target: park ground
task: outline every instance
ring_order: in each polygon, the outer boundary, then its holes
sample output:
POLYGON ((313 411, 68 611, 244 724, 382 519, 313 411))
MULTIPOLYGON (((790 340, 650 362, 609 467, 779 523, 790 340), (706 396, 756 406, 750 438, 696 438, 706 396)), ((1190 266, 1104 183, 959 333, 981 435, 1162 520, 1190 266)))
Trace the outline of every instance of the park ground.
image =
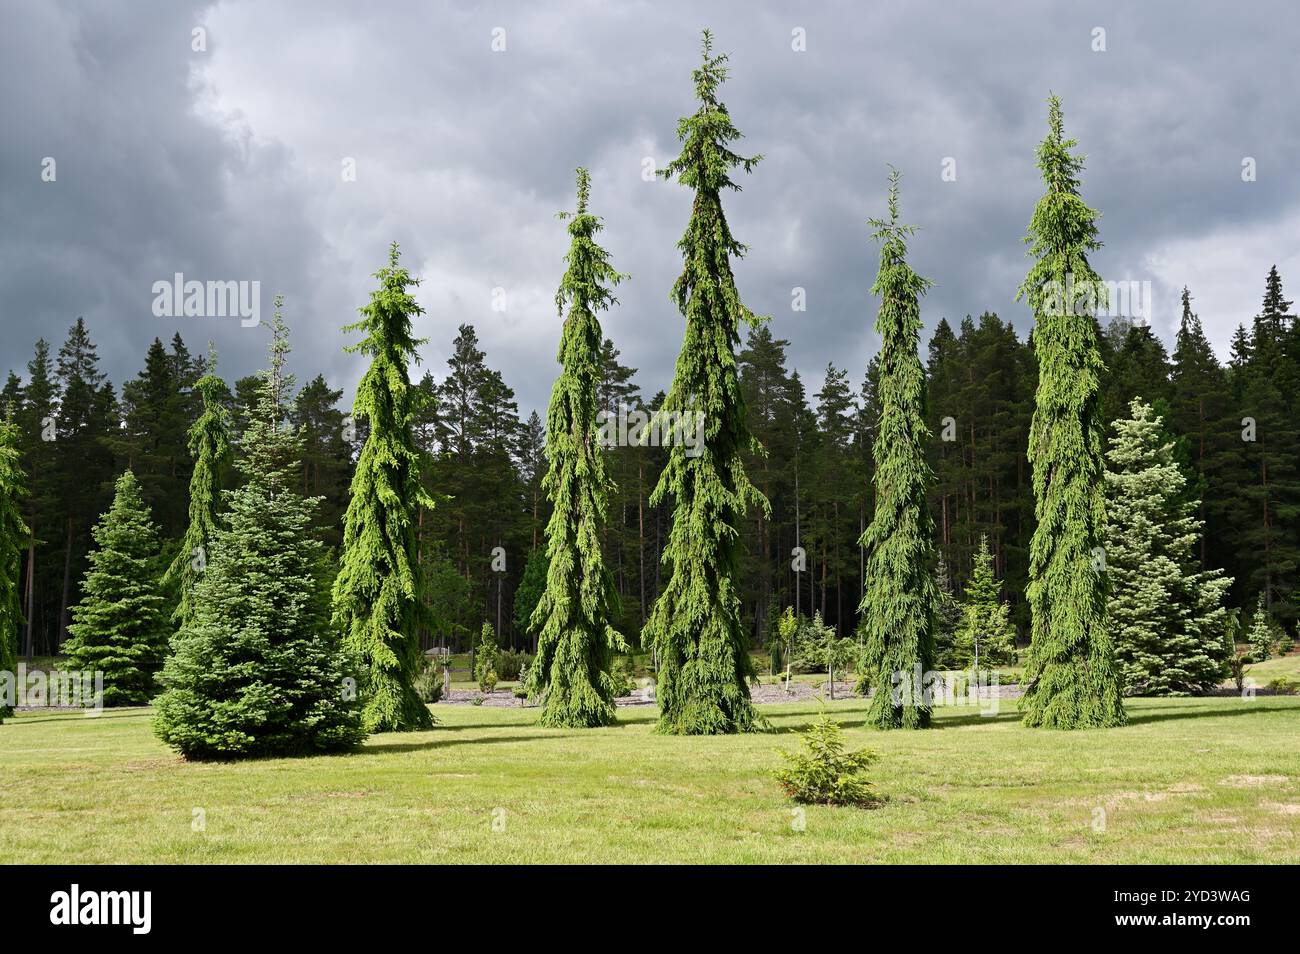
POLYGON ((22 712, 0 727, 0 851, 9 863, 553 862, 878 863, 1294 863, 1300 860, 1300 696, 1128 700, 1132 724, 1120 729, 1066 733, 1023 728, 1012 703, 990 718, 967 706, 938 709, 935 728, 921 732, 879 732, 864 727, 865 700, 852 699, 824 705, 845 727, 848 744, 880 753, 871 775, 887 802, 876 810, 790 806, 771 777, 785 749, 799 748, 797 731, 819 715, 821 703, 763 705, 774 732, 731 737, 681 738, 656 735, 653 707, 621 709, 616 727, 582 731, 539 729, 536 710, 436 704, 437 727, 426 732, 373 737, 354 754, 223 764, 184 762, 153 737, 148 708, 108 710, 98 717, 55 711, 22 712))

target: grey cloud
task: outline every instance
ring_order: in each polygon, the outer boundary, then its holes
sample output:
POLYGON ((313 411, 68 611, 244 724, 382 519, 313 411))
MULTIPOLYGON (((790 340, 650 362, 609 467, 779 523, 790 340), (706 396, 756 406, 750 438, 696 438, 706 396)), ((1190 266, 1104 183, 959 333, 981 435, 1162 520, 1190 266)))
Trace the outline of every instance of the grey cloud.
POLYGON ((86 314, 114 380, 136 373, 149 339, 179 329, 193 348, 216 336, 231 376, 256 368, 264 341, 233 323, 154 320, 146 308, 148 284, 177 270, 213 278, 261 278, 265 293, 286 292, 297 366, 349 387, 361 372, 338 330, 364 301, 389 240, 402 242, 409 265, 423 276, 425 363, 439 375, 457 323, 472 321, 525 408, 545 406, 559 324, 551 302, 566 238, 554 212, 571 207, 573 166, 593 168, 593 206, 607 221, 606 243, 617 266, 633 275, 605 324, 648 392, 667 386, 682 327, 668 300, 690 199, 678 184, 641 180, 643 157, 661 164, 676 152, 675 121, 693 107, 689 72, 698 60, 698 29, 711 25, 734 70, 723 95, 746 138, 738 147, 767 157, 727 206, 736 233, 752 250, 738 268, 743 295, 792 343, 792 360, 815 385, 829 360, 860 376, 871 351, 876 257, 865 219, 881 212, 887 162, 904 171, 903 215, 918 226, 913 264, 937 283, 923 306, 927 324, 993 309, 1027 329, 1028 313, 1012 299, 1027 267, 1020 239, 1040 189, 1033 163, 1049 89, 1064 97, 1067 128, 1088 155, 1084 196, 1102 212, 1101 274, 1156 282, 1156 329, 1168 337, 1179 287, 1186 281, 1221 352, 1235 324, 1254 313, 1268 264, 1296 259, 1297 180, 1291 173, 1300 132, 1288 118, 1276 64, 1289 62, 1296 34, 1282 2, 1191 13, 1173 0, 1048 8, 1028 0, 999 3, 788 4, 584 3, 474 7, 453 3, 403 2, 370 7, 334 0, 322 3, 12 5, 0 46, 0 118, 10 132, 0 144, 0 317, 6 366, 21 367, 38 332, 58 341, 77 314, 86 314), (40 156, 60 157, 58 186, 38 182, 40 156), (194 24, 208 26, 210 51, 199 58, 188 47, 194 24), (1249 255, 1220 252, 1243 229, 1254 237, 1249 255), (1241 183, 1240 160, 1256 157, 1260 181, 1241 183), (808 312, 790 312, 791 287, 807 289, 808 312), (807 30, 807 52, 790 50, 793 27, 807 30), (357 160, 357 182, 341 181, 342 158, 357 160), (957 182, 940 181, 940 162, 956 159, 957 182), (491 52, 491 30, 505 28, 507 51, 491 52), (1106 53, 1091 50, 1092 28, 1106 29, 1106 53), (496 286, 508 294, 505 314, 490 308, 496 286))

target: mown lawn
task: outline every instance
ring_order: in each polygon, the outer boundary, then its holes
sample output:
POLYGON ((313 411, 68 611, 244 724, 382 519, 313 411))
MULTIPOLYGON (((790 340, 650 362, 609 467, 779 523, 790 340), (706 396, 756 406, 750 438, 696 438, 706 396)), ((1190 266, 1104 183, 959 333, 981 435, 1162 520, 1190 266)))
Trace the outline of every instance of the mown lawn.
POLYGON ((1295 862, 1300 860, 1300 697, 1130 700, 1133 725, 1118 730, 1065 733, 1024 730, 1010 705, 992 719, 966 707, 942 710, 932 731, 881 733, 863 728, 862 700, 830 704, 853 746, 870 746, 882 754, 874 774, 889 803, 876 811, 808 807, 803 829, 771 779, 781 749, 798 745, 791 731, 817 716, 816 704, 764 706, 776 733, 718 738, 668 738, 652 734, 653 709, 622 710, 619 727, 579 732, 535 728, 535 710, 436 706, 440 725, 431 732, 374 738, 353 755, 232 764, 186 764, 154 739, 148 709, 115 710, 93 719, 78 714, 24 713, 0 726, 0 847, 6 862, 833 862, 856 863, 921 862, 1295 862))

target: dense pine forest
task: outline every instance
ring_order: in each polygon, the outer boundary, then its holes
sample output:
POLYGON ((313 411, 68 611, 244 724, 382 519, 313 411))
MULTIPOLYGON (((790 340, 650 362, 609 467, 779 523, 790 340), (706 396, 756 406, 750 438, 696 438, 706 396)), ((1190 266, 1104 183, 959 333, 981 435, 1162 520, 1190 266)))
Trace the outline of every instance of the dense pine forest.
MULTIPOLYGON (((1234 581, 1225 601, 1249 620, 1259 599, 1278 622, 1294 632, 1300 544, 1299 326, 1276 269, 1268 269, 1257 318, 1237 330, 1227 362, 1218 361, 1187 291, 1175 340, 1163 341, 1145 324, 1115 317, 1098 328, 1103 361, 1102 406, 1109 439, 1135 396, 1152 405, 1174 445, 1174 457, 1205 528, 1194 554, 1203 569, 1222 568, 1234 581)), ((59 653, 69 638, 70 611, 81 599, 94 525, 112 503, 115 481, 126 468, 133 472, 165 542, 159 573, 173 560, 188 525, 189 488, 194 465, 186 435, 204 409, 199 383, 210 360, 177 335, 150 343, 137 376, 116 386, 99 369, 92 329, 77 319, 58 348, 40 338, 23 374, 9 373, 0 401, 12 416, 29 491, 21 514, 35 536, 22 561, 20 652, 27 656, 59 653)), ((873 512, 871 447, 878 418, 878 367, 818 369, 822 385, 810 394, 800 371, 789 366, 780 317, 748 332, 736 357, 749 428, 766 453, 747 455, 746 470, 772 508, 747 513, 739 562, 739 589, 745 626, 755 647, 767 644, 786 605, 851 635, 863 593, 863 552, 857 543, 873 512)), ((430 592, 423 644, 468 649, 485 620, 499 626, 503 646, 532 649, 536 636, 527 622, 545 584, 546 462, 543 422, 537 413, 521 414, 512 389, 484 353, 471 324, 456 329, 447 366, 413 383, 423 397, 415 434, 433 464, 422 477, 436 505, 417 513, 418 550, 430 592)), ((995 313, 938 322, 925 350, 935 543, 950 591, 961 592, 972 575, 984 537, 1022 646, 1029 632, 1025 588, 1035 509, 1027 447, 1037 375, 1033 342, 995 313)), ((620 598, 619 629, 633 646, 664 582, 661 562, 671 514, 649 500, 667 459, 667 447, 623 445, 604 450, 611 488, 602 552, 620 598)), ((337 557, 352 474, 366 433, 352 422, 342 391, 317 374, 298 390, 290 404, 290 422, 303 433, 300 492, 324 498, 315 516, 317 537, 337 557)), ((605 414, 660 408, 666 382, 644 380, 610 336, 600 350, 598 402, 605 414)), ((257 397, 257 377, 227 381, 219 397, 230 415, 236 458, 257 397)), ((449 321, 434 314, 418 320, 416 332, 436 335, 449 321)), ((226 466, 222 486, 238 486, 239 469, 226 466)))

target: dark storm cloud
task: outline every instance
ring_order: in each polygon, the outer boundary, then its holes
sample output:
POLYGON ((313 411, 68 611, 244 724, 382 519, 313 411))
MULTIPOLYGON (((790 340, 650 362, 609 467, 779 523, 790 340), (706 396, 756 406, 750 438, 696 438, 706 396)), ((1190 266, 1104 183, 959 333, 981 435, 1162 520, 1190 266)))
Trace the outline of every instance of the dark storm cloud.
POLYGON ((1040 189, 1033 163, 1050 89, 1065 100, 1067 129, 1089 156, 1084 196, 1103 213, 1098 269, 1105 278, 1151 281, 1157 296, 1153 325, 1169 341, 1184 281, 1221 352, 1235 324, 1254 313, 1268 264, 1299 267, 1295 162, 1300 136, 1274 64, 1289 62, 1296 37, 1282 3, 1204 11, 1176 3, 1022 3, 789 4, 625 4, 285 3, 8 5, 0 41, 1 215, 0 306, 6 366, 21 366, 37 333, 59 341, 76 315, 85 314, 115 381, 135 372, 150 338, 180 329, 193 348, 215 336, 231 376, 254 368, 265 337, 229 319, 156 319, 149 312, 150 284, 179 270, 201 279, 260 279, 264 297, 285 292, 298 366, 350 387, 360 372, 337 328, 354 316, 392 239, 423 279, 425 362, 439 375, 457 323, 471 321, 526 408, 545 405, 558 329, 552 300, 566 238, 553 213, 572 206, 572 167, 592 167, 594 209, 606 218, 605 242, 619 268, 632 273, 605 325, 648 391, 667 386, 682 327, 668 300, 690 198, 678 184, 642 180, 645 160, 661 165, 676 152, 675 121, 693 107, 689 72, 698 60, 698 29, 711 25, 734 71, 722 94, 746 137, 737 148, 766 156, 727 207, 735 233, 752 251, 737 268, 743 296, 792 342, 792 360, 816 386, 829 360, 860 376, 873 347, 875 252, 864 220, 881 212, 887 162, 904 172, 903 216, 923 229, 913 242, 914 266, 937 283, 923 307, 927 324, 994 309, 1026 329, 1027 313, 1012 300, 1026 269, 1021 236, 1040 189), (41 157, 58 158, 58 183, 39 182, 41 157), (791 288, 806 288, 808 311, 791 312, 791 288), (208 51, 191 51, 191 29, 207 28, 208 51), (1258 182, 1241 182, 1244 156, 1257 160, 1258 182), (956 161, 956 182, 940 180, 945 157, 956 161), (806 52, 790 48, 794 28, 806 31, 806 52), (1094 28, 1105 29, 1105 52, 1094 51, 1094 28), (505 311, 493 311, 493 289, 504 291, 505 311), (504 29, 505 50, 492 50, 495 28, 504 29))

